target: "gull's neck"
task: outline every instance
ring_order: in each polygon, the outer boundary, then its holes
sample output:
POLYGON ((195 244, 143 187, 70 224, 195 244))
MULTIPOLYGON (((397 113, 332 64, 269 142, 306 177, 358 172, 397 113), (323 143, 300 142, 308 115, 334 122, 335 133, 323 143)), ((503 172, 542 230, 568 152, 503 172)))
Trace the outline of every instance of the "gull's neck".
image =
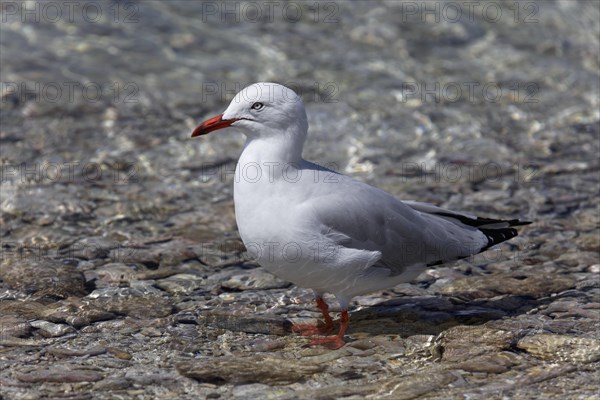
POLYGON ((266 134, 263 132, 260 136, 256 135, 248 134, 246 143, 239 161, 248 162, 256 162, 260 164, 269 163, 292 164, 299 164, 302 160, 302 152, 304 143, 306 136, 306 130, 302 130, 301 127, 292 127, 283 132, 278 132, 271 134, 266 134))

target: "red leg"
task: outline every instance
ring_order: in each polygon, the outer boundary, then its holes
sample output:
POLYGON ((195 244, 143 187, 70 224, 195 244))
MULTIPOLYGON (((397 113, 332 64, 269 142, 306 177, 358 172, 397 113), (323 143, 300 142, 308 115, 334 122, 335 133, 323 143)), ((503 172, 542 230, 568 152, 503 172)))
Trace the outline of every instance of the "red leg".
POLYGON ((330 349, 338 349, 342 347, 345 343, 343 337, 347 328, 349 321, 348 311, 342 311, 340 319, 340 329, 337 335, 318 338, 312 340, 310 344, 313 345, 322 345, 330 349))
POLYGON ((319 334, 325 334, 330 333, 333 329, 333 322, 329 314, 328 306, 325 302, 321 297, 317 297, 316 302, 318 307, 321 311, 323 315, 324 320, 324 324, 319 323, 317 326, 311 325, 293 325, 292 330, 299 333, 304 336, 307 336, 319 334))

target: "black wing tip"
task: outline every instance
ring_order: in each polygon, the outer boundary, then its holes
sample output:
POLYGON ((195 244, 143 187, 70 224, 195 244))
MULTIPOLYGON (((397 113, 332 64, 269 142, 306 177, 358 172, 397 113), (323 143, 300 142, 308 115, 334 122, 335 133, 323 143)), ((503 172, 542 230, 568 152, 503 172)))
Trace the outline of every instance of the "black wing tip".
POLYGON ((518 226, 529 225, 534 221, 525 221, 517 219, 508 220, 489 218, 481 217, 477 217, 473 218, 466 216, 458 214, 448 213, 442 212, 438 212, 433 214, 440 216, 455 219, 466 225, 478 228, 479 227, 491 224, 502 223, 506 223, 510 226, 518 226))
MULTIPOLYGON (((507 220, 480 217, 472 218, 458 214, 439 212, 434 214, 444 217, 453 218, 466 225, 476 228, 484 234, 488 240, 488 244, 479 250, 478 253, 485 251, 493 246, 518 236, 518 231, 511 227, 528 225, 533 223, 533 221, 525 221, 517 219, 507 220), (509 225, 509 227, 501 228, 485 228, 484 226, 499 223, 505 223, 509 225)), ((428 268, 441 265, 450 262, 455 261, 469 257, 468 255, 451 260, 440 260, 426 264, 428 268)))
POLYGON ((480 252, 484 251, 495 245, 511 239, 518 236, 518 231, 513 228, 490 229, 482 228, 478 229, 486 236, 488 240, 488 244, 481 249, 480 252))

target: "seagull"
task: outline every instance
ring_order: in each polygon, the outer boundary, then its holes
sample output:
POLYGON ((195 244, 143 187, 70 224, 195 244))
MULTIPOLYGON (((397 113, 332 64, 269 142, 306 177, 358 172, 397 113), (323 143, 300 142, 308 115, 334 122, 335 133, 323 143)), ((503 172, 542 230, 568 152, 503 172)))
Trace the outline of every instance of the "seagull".
POLYGON ((302 100, 293 90, 276 83, 261 82, 250 85, 236 94, 224 113, 204 121, 193 130, 192 138, 228 127, 237 128, 245 134, 246 142, 236 167, 234 178, 234 203, 236 220, 240 236, 248 252, 264 268, 283 279, 315 291, 317 307, 322 311, 324 323, 316 325, 294 325, 293 330, 303 335, 320 335, 310 343, 333 349, 342 348, 349 321, 348 308, 353 297, 388 288, 411 281, 428 268, 474 255, 518 235, 515 226, 531 223, 517 219, 503 220, 478 217, 449 210, 426 203, 400 200, 382 190, 303 159, 302 153, 308 130, 307 114, 302 100), (334 325, 323 297, 325 293, 333 294, 341 308, 338 333, 333 335, 334 325))

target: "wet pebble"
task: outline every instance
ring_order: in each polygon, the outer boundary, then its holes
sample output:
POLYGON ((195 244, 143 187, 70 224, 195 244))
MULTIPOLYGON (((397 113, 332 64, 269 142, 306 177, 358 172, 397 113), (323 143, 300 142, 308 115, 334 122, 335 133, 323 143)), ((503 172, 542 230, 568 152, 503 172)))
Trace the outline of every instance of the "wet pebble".
POLYGON ((57 324, 46 321, 35 320, 30 322, 31 326, 39 330, 40 334, 45 337, 59 337, 69 333, 76 332, 71 326, 62 324, 57 324))
POLYGON ((456 326, 445 331, 436 338, 434 347, 432 351, 437 354, 441 355, 442 360, 450 362, 458 362, 465 361, 474 357, 494 351, 506 350, 509 349, 515 337, 514 332, 495 329, 479 326, 456 326))
POLYGON ((586 338, 563 335, 539 334, 537 335, 527 336, 523 338, 517 343, 517 347, 535 356, 545 360, 590 363, 600 360, 600 340, 591 338, 586 338))
POLYGON ((592 264, 594 265, 590 265, 587 269, 587 271, 593 274, 600 274, 600 264, 592 264))
POLYGON ((290 286, 290 283, 280 279, 274 275, 261 269, 254 269, 244 273, 231 276, 229 279, 221 283, 221 286, 228 289, 240 290, 267 289, 273 289, 284 288, 290 286))
POLYGON ((541 313, 556 318, 566 318, 570 317, 585 318, 589 318, 593 320, 596 320, 600 318, 600 305, 597 303, 582 303, 576 300, 567 300, 561 299, 560 301, 556 301, 548 305, 548 307, 541 313))
POLYGON ((506 351, 496 353, 480 355, 462 362, 456 365, 456 368, 475 373, 489 373, 496 374, 503 373, 515 368, 517 366, 525 363, 522 356, 506 351))
POLYGON ((173 307, 168 299, 162 295, 161 291, 152 287, 151 285, 144 284, 134 287, 128 287, 124 288, 112 287, 96 290, 88 296, 84 301, 94 307, 111 313, 145 319, 150 318, 164 317, 169 315, 173 312, 173 307))
POLYGON ((268 352, 285 348, 287 344, 287 340, 267 339, 261 339, 253 341, 249 344, 250 351, 261 352, 268 352))
POLYGON ((108 378, 100 381, 94 384, 94 390, 97 391, 107 392, 112 391, 119 391, 126 390, 133 387, 134 383, 130 380, 126 378, 122 377, 116 377, 114 378, 108 378))
POLYGON ((22 382, 33 383, 44 383, 48 382, 55 383, 66 383, 89 382, 94 382, 102 380, 103 378, 102 374, 91 370, 75 369, 67 369, 57 366, 51 369, 40 369, 27 373, 17 375, 17 379, 22 382))
POLYGON ((522 295, 541 297, 564 291, 575 286, 575 281, 572 277, 555 275, 550 278, 544 274, 534 274, 517 273, 509 275, 482 276, 474 277, 462 278, 443 286, 440 292, 447 295, 459 295, 470 299, 481 298, 488 298, 503 294, 522 295))
POLYGON ((36 257, 22 259, 22 258, 9 256, 2 259, 2 268, 0 268, 0 278, 10 287, 31 294, 35 294, 42 301, 48 302, 55 301, 59 298, 66 298, 70 296, 81 296, 86 294, 83 274, 74 267, 51 259, 36 257))
POLYGON ((178 371, 183 375, 203 382, 222 383, 250 383, 254 382, 272 385, 278 385, 294 383, 311 375, 322 371, 324 367, 304 360, 300 361, 256 355, 252 357, 242 356, 234 356, 206 359, 197 359, 181 363, 176 366, 178 371))
POLYGON ((105 350, 110 354, 111 354, 119 359, 124 360, 130 360, 133 356, 128 352, 124 350, 117 348, 113 347, 109 347, 105 350))
POLYGON ((276 317, 260 315, 234 314, 221 311, 203 313, 198 321, 198 325, 205 326, 210 326, 230 330, 236 332, 240 332, 255 333, 271 335, 288 335, 291 331, 291 322, 283 317, 276 317))
POLYGON ((91 260, 99 258, 107 258, 111 250, 120 246, 120 243, 105 237, 87 237, 76 242, 71 246, 63 250, 64 253, 69 254, 69 256, 86 260, 91 260))
POLYGON ((173 295, 187 295, 191 293, 195 290, 199 288, 203 287, 203 279, 195 275, 189 274, 177 274, 169 277, 169 278, 158 280, 155 286, 173 295))
POLYGON ((103 354, 107 352, 106 348, 101 346, 97 346, 87 349, 74 349, 62 347, 51 347, 46 350, 48 353, 53 355, 57 357, 73 357, 90 356, 94 356, 103 354))
POLYGON ((32 329, 32 325, 23 318, 11 315, 2 315, 0 318, 0 338, 5 338, 9 337, 22 338, 28 337, 30 334, 32 329))

